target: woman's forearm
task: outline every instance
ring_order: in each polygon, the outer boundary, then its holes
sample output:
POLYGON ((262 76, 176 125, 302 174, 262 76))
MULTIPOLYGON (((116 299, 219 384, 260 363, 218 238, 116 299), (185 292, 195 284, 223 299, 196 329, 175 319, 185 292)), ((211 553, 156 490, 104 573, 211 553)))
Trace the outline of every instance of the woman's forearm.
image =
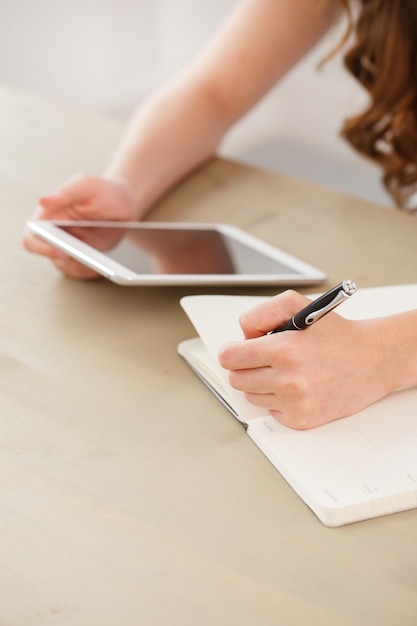
POLYGON ((107 171, 107 177, 121 180, 127 185, 137 208, 138 217, 143 216, 153 203, 175 183, 214 155, 222 139, 231 126, 253 107, 265 94, 328 30, 340 14, 340 4, 335 0, 323 0, 319 3, 313 3, 309 0, 247 0, 238 4, 236 10, 211 43, 179 77, 140 108, 130 125, 122 143, 107 171))
POLYGON ((229 121, 224 117, 197 82, 178 80, 176 84, 155 95, 148 103, 141 107, 130 123, 127 132, 106 173, 107 177, 120 180, 128 185, 137 209, 138 218, 142 217, 157 199, 182 178, 214 155, 222 138, 229 126, 229 121))

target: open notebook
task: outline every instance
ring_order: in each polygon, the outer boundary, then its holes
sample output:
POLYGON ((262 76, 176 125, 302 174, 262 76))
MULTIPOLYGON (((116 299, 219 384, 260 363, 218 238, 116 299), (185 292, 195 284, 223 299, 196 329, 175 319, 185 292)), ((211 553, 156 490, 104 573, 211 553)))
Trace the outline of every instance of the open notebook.
MULTIPOLYGON (((177 350, 194 371, 223 403, 245 426, 249 436, 321 521, 328 526, 337 526, 417 507, 417 388, 402 389, 356 414, 307 431, 297 431, 281 425, 265 411, 248 403, 241 392, 235 390, 228 384, 227 373, 218 365, 217 356, 219 348, 224 342, 243 338, 238 322, 239 314, 264 298, 255 296, 195 295, 182 298, 181 304, 200 337, 182 341, 177 350)), ((417 285, 411 285, 360 289, 357 294, 338 308, 337 312, 349 318, 377 317, 410 309, 417 308, 417 285)))

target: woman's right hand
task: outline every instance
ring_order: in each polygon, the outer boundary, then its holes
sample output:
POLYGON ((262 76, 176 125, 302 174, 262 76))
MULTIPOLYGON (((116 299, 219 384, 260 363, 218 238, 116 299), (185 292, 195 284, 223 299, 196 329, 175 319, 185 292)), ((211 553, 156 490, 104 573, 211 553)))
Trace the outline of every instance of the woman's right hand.
MULTIPOLYGON (((130 221, 138 219, 137 212, 131 193, 127 185, 123 182, 84 174, 80 174, 72 178, 52 194, 39 199, 39 204, 31 219, 40 220, 74 220, 130 221)), ((23 245, 26 250, 49 258, 60 271, 71 277, 81 279, 88 279, 97 277, 97 273, 78 262, 33 234, 26 229, 23 236, 23 245)))

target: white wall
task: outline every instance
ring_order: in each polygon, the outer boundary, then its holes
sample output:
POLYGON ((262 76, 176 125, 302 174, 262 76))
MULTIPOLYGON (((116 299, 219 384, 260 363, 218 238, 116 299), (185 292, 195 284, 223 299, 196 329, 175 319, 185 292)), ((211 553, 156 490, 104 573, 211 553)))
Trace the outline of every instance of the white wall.
MULTIPOLYGON (((0 0, 0 80, 5 81, 56 99, 124 117, 150 92, 180 69, 201 47, 224 17, 236 4, 235 0, 211 0, 207 2, 192 0, 74 0, 67 2, 56 0, 0 0)), ((319 72, 316 65, 338 39, 337 32, 332 34, 301 64, 249 115, 231 133, 221 150, 224 154, 308 179, 386 204, 390 203, 379 182, 379 171, 371 164, 357 156, 336 135, 344 117, 359 110, 364 98, 358 87, 343 70, 339 61, 333 60, 319 72)))
POLYGON ((234 4, 236 0, 211 0, 205 3, 192 0, 72 0, 68 2, 60 0, 0 0, 0 79, 8 81, 60 99, 119 115, 126 115, 151 90, 176 72, 196 53, 234 4))

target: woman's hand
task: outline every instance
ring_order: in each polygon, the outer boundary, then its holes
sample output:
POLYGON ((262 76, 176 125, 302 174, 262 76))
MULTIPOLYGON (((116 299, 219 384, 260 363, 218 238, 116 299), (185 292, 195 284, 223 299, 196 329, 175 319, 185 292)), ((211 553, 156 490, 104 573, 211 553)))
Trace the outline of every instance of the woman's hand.
MULTIPOLYGON (((40 198, 39 204, 31 219, 40 220, 93 220, 116 221, 131 221, 137 219, 135 207, 128 186, 121 182, 83 174, 72 178, 51 195, 40 198)), ((23 236, 23 244, 26 250, 48 257, 60 271, 71 277, 83 279, 95 278, 98 274, 42 240, 26 230, 23 236)))
POLYGON ((395 359, 386 358, 392 347, 392 339, 387 339, 386 326, 391 318, 355 321, 348 320, 333 312, 303 331, 287 331, 270 335, 265 334, 285 322, 310 302, 307 298, 293 291, 287 291, 248 311, 240 319, 246 340, 224 345, 219 354, 220 364, 226 369, 230 370, 229 379, 231 386, 244 392, 248 401, 269 410, 276 419, 287 426, 299 429, 311 428, 354 413, 384 396, 398 386, 398 372, 394 372, 395 359))

